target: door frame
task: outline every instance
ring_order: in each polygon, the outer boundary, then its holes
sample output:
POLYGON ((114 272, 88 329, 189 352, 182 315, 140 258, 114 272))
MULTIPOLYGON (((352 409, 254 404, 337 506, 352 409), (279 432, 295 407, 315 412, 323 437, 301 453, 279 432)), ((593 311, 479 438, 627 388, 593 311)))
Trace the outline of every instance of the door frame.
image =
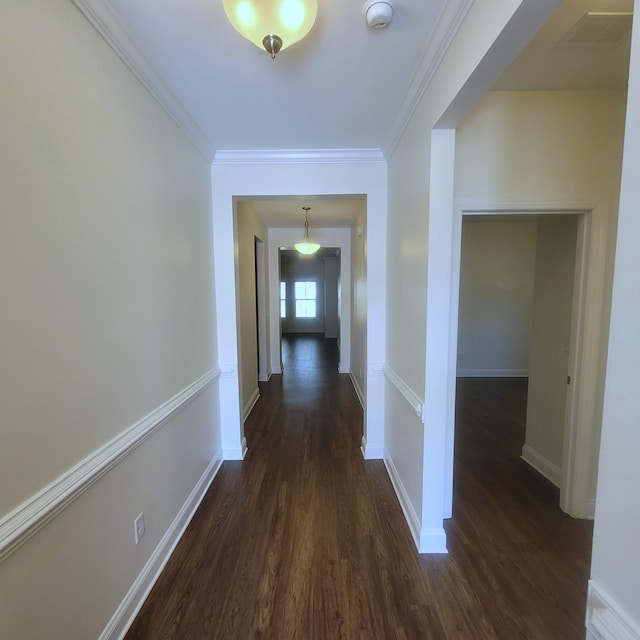
MULTIPOLYGON (((456 380, 462 216, 505 215, 579 215, 571 335, 569 372, 572 382, 568 390, 560 494, 560 507, 572 517, 593 518, 595 511, 595 483, 601 418, 606 341, 602 339, 606 330, 606 303, 611 290, 606 287, 607 263, 607 233, 606 206, 591 199, 576 198, 564 201, 533 198, 527 200, 470 202, 458 200, 454 202, 451 256, 450 325, 447 381, 449 389, 455 389, 456 380)), ((455 428, 455 393, 449 394, 446 431, 445 496, 446 517, 451 517, 453 494, 453 447, 455 428)))

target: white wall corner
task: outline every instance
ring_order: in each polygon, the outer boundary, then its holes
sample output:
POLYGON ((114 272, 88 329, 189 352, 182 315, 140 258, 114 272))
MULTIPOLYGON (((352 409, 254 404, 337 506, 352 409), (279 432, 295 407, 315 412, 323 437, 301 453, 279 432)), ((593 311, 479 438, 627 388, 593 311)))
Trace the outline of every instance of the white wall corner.
POLYGON ((440 554, 448 554, 448 551, 446 543, 446 532, 442 527, 437 529, 422 529, 420 533, 419 548, 419 553, 440 554))
POLYGON ((422 542, 422 534, 420 522, 406 490, 393 460, 388 450, 384 450, 384 461, 388 474, 404 515, 411 534, 419 554, 423 552, 421 548, 422 542))
POLYGON ((146 563, 109 622, 99 637, 99 640, 121 640, 125 635, 150 592, 195 513, 222 464, 222 456, 219 450, 212 459, 185 502, 146 563))
POLYGON ((522 453, 521 458, 534 469, 550 481, 557 487, 560 487, 561 481, 561 469, 532 448, 525 444, 522 449, 522 453))
POLYGON ((587 640, 640 640, 640 626, 604 591, 600 588, 594 580, 590 580, 587 602, 586 622, 587 632, 587 640))
POLYGON ((243 460, 245 457, 248 450, 246 438, 243 437, 238 446, 223 446, 223 460, 243 460))

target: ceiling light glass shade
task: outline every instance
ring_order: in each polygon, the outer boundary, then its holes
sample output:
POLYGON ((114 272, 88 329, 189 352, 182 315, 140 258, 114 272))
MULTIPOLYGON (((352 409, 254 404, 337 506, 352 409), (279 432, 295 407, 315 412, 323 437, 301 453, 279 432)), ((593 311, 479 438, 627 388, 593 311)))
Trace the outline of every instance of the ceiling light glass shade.
POLYGON ((302 254, 309 255, 314 253, 318 251, 321 245, 319 244, 310 242, 309 231, 308 211, 310 210, 310 207, 302 207, 305 212, 305 228, 304 232, 303 241, 294 245, 295 249, 302 254))
POLYGON ((313 254, 318 251, 321 245, 319 244, 307 242, 301 242, 303 243, 298 243, 294 245, 296 250, 300 253, 307 255, 313 254))
POLYGON ((223 0, 224 10, 231 23, 238 32, 261 49, 266 49, 275 59, 275 54, 297 42, 307 35, 315 21, 317 13, 317 0, 223 0))

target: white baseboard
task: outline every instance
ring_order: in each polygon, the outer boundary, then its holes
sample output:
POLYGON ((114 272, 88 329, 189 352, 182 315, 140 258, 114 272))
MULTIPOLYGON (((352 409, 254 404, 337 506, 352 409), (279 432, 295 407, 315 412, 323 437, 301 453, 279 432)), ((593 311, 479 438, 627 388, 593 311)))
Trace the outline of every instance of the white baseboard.
POLYGON ((633 620, 627 612, 623 611, 609 595, 597 585, 596 581, 590 579, 587 606, 586 620, 587 634, 587 640, 640 640, 640 620, 633 620))
POLYGON ((384 460, 384 445, 377 445, 368 443, 364 435, 361 442, 361 450, 363 457, 367 460, 384 460))
POLYGON ((350 378, 361 406, 364 411, 365 404, 363 391, 362 391, 355 375, 352 371, 349 371, 350 378))
POLYGON ((420 550, 420 536, 421 526, 415 510, 412 505, 394 462, 388 451, 389 450, 385 450, 384 463, 403 512, 410 531, 417 549, 420 550))
POLYGON ((222 464, 222 453, 218 450, 164 535, 109 622, 101 634, 98 640, 122 640, 150 592, 191 520, 222 464))
POLYGON ((268 382, 270 379, 272 375, 272 373, 273 372, 269 371, 265 374, 260 374, 258 377, 259 382, 268 382))
POLYGON ((443 528, 437 529, 422 529, 419 520, 411 502, 392 458, 387 450, 385 450, 384 461, 387 470, 393 487, 396 493, 410 531, 417 549, 418 553, 431 553, 444 554, 448 553, 446 545, 446 534, 443 528))
POLYGON ((561 469, 552 463, 529 446, 525 444, 522 449, 522 453, 521 458, 539 473, 552 482, 555 486, 560 487, 561 479, 561 469))
POLYGON ((248 450, 246 438, 243 437, 239 445, 231 447, 223 445, 223 460, 243 460, 248 450))
POLYGON ((524 369, 457 369, 457 377, 529 377, 529 371, 524 369))
POLYGON ((422 529, 420 533, 420 538, 419 553, 440 554, 448 554, 448 550, 446 544, 446 533, 442 527, 437 529, 422 529))
POLYGON ((251 397, 245 405, 243 409, 243 423, 245 422, 260 397, 260 391, 257 386, 251 397))

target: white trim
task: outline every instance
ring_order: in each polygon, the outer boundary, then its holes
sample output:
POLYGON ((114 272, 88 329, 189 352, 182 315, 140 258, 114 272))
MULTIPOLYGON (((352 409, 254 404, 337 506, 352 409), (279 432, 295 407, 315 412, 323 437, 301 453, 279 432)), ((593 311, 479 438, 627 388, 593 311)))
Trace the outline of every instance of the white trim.
POLYGON ((268 382, 272 376, 272 372, 270 371, 268 371, 266 375, 264 374, 260 374, 258 377, 259 382, 268 382))
POLYGON ((525 444, 522 448, 522 452, 521 459, 528 464, 539 473, 554 484, 558 488, 560 487, 562 474, 561 469, 529 446, 525 444))
POLYGON ((211 162, 215 155, 215 149, 207 136, 162 79, 160 75, 146 58, 119 20, 110 5, 102 0, 72 0, 75 5, 145 88, 190 139, 206 159, 211 162))
POLYGON ((308 163, 319 164, 349 164, 354 163, 361 164, 366 163, 387 164, 381 149, 287 149, 283 150, 217 150, 213 160, 213 165, 247 165, 300 164, 308 163))
MULTIPOLYGON (((573 517, 590 518, 594 513, 591 490, 595 473, 593 452, 599 437, 600 420, 597 416, 602 370, 603 331, 606 323, 602 302, 606 288, 607 250, 606 239, 611 232, 608 212, 613 204, 608 196, 596 193, 574 195, 552 194, 542 196, 538 194, 492 198, 460 198, 454 200, 452 259, 454 266, 451 281, 451 292, 457 302, 459 295, 459 275, 462 217, 502 214, 529 214, 538 215, 573 214, 579 216, 571 339, 569 373, 573 382, 569 389, 560 484, 560 508, 573 517)), ((449 318, 453 334, 457 335, 458 319, 457 306, 452 305, 449 318)), ((450 368, 456 366, 457 356, 455 343, 450 346, 450 368)), ((447 423, 448 437, 453 438, 454 425, 447 423)), ((453 476, 453 465, 449 465, 446 472, 450 482, 453 476)), ((454 401, 450 400, 450 411, 454 409, 454 401)))
POLYGON ((219 377, 220 371, 217 367, 208 372, 161 406, 103 445, 13 510, 0 520, 0 563, 5 559, 107 473, 147 439, 171 420, 191 402, 200 391, 219 377))
POLYGON ((600 587, 594 580, 590 580, 587 602, 586 622, 587 632, 587 640, 640 640, 640 627, 618 604, 615 600, 600 587))
POLYGON ((416 512, 412 504, 393 460, 387 448, 385 446, 384 456, 383 460, 393 487, 399 502, 415 544, 418 551, 420 552, 421 539, 421 524, 416 512))
POLYGON ((248 450, 246 438, 244 436, 240 442, 239 447, 223 447, 223 456, 224 460, 243 460, 245 457, 248 450))
POLYGON ((350 378, 361 406, 364 411, 365 405, 365 401, 363 392, 359 384, 355 375, 352 371, 349 371, 350 378))
POLYGON ((426 38, 427 44, 397 117, 391 128, 391 134, 387 143, 383 148, 384 153, 387 158, 393 153, 413 114, 448 50, 474 1, 475 0, 450 0, 445 3, 432 33, 426 38))
POLYGON ((446 544, 446 533, 444 528, 437 528, 435 529, 422 529, 420 533, 420 538, 419 553, 440 554, 448 554, 448 550, 446 544))
POLYGON ((417 515, 398 472, 394 462, 387 449, 385 448, 383 460, 393 487, 399 502, 409 529, 417 549, 418 553, 443 554, 449 553, 446 546, 446 534, 443 528, 433 529, 422 529, 417 515))
POLYGON ((368 370, 368 376, 375 377, 384 376, 384 362, 378 363, 371 363, 368 370))
POLYGON ((525 369, 458 369, 457 373, 457 377, 528 377, 529 371, 525 369))
POLYGON ((388 364, 384 364, 382 371, 384 375, 394 386, 410 405, 414 411, 419 420, 423 423, 423 401, 388 364))
POLYGON ((221 452, 218 450, 148 560, 100 636, 98 640, 122 640, 149 594, 195 513, 222 464, 221 452))
POLYGON ((245 422, 260 397, 260 391, 257 386, 250 399, 245 405, 243 409, 243 423, 245 422))

